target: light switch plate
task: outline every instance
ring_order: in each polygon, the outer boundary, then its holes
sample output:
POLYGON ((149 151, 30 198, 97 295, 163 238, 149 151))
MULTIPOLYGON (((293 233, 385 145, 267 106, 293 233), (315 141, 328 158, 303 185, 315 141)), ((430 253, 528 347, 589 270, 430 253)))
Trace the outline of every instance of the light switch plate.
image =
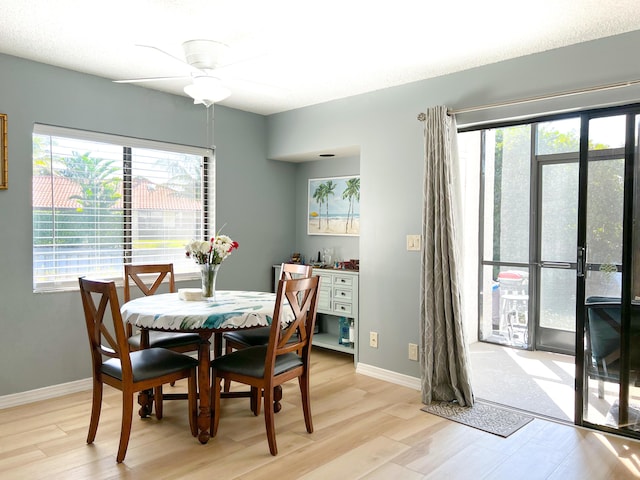
POLYGON ((409 343, 408 348, 408 356, 409 360, 417 361, 418 359, 418 345, 413 343, 409 343))
POLYGON ((407 235, 406 238, 407 247, 407 251, 419 251, 421 247, 421 235, 407 235))

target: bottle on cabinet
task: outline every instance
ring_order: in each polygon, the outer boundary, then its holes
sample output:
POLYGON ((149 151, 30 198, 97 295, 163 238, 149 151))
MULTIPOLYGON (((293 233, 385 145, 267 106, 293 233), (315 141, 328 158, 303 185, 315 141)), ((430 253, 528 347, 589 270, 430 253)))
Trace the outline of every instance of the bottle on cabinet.
POLYGON ((355 345, 355 334, 354 319, 350 319, 349 322, 349 345, 353 348, 355 345))
POLYGON ((345 346, 351 346, 350 339, 350 324, 349 320, 345 317, 339 317, 339 344, 345 346))

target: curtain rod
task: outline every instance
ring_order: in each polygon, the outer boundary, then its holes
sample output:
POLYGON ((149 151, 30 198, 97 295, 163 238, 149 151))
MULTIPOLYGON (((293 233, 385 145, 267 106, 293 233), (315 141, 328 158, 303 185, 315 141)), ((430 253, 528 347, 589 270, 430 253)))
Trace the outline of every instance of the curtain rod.
MULTIPOLYGON (((544 100, 559 98, 576 95, 626 87, 640 84, 640 79, 629 81, 621 82, 598 86, 571 90, 553 94, 535 96, 522 99, 508 101, 458 109, 450 109, 446 111, 448 115, 473 112, 488 109, 528 103, 544 100)), ((426 114, 421 112, 418 116, 418 121, 424 121, 426 118, 426 114)))

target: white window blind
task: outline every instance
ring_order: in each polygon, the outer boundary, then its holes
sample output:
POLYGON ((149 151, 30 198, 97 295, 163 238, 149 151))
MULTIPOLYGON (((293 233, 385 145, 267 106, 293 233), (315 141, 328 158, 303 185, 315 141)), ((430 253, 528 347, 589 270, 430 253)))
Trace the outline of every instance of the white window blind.
POLYGON ((34 292, 76 288, 78 276, 90 276, 95 278, 122 279, 124 263, 173 263, 176 273, 196 272, 196 265, 185 258, 184 245, 194 239, 204 239, 208 234, 209 212, 207 208, 213 163, 211 150, 206 149, 41 125, 35 125, 33 136, 33 275, 34 292))

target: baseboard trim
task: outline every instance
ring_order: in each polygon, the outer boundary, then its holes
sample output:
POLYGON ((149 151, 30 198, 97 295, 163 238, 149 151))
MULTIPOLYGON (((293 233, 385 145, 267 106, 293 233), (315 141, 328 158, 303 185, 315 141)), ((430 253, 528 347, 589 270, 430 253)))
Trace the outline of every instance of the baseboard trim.
MULTIPOLYGON (((92 378, 87 378, 75 381, 8 395, 0 396, 0 409, 3 409, 58 397, 82 391, 92 390, 92 378)), ((358 363, 356 367, 356 373, 364 375, 420 391, 421 389, 421 379, 398 373, 362 363, 358 363)))
POLYGON ((420 378, 413 377, 387 370, 377 367, 361 363, 358 363, 356 367, 356 373, 361 374, 385 381, 416 390, 421 391, 421 382, 420 378))
POLYGON ((38 401, 54 398, 69 394, 92 389, 92 377, 71 382, 46 387, 4 396, 0 396, 0 409, 8 408, 31 403, 38 401))

